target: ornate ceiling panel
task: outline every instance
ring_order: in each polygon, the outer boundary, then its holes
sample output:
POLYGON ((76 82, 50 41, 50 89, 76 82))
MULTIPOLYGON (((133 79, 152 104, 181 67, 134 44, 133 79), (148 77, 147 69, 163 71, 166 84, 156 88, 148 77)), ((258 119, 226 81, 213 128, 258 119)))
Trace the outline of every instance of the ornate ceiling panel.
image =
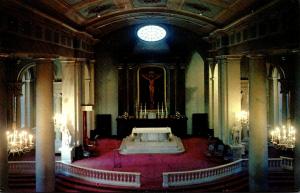
POLYGON ((123 22, 127 24, 146 23, 150 21, 154 21, 158 23, 165 23, 185 27, 189 26, 189 29, 199 34, 208 33, 231 22, 232 20, 242 16, 254 4, 262 0, 41 0, 39 1, 45 8, 54 10, 52 16, 59 18, 64 17, 73 22, 93 35, 101 35, 102 32, 111 27, 108 31, 124 26, 123 22))

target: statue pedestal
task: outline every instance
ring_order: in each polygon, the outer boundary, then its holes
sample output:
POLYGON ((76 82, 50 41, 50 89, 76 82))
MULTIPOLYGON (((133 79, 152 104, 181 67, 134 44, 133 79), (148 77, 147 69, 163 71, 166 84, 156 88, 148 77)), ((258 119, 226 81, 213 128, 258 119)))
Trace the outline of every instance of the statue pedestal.
POLYGON ((240 144, 236 144, 234 145, 230 145, 232 152, 233 160, 237 160, 242 158, 242 154, 243 156, 245 149, 244 151, 244 146, 240 144))
POLYGON ((135 154, 156 153, 160 153, 165 154, 163 153, 172 154, 181 153, 185 151, 184 147, 180 139, 172 134, 170 127, 150 127, 146 128, 133 128, 131 135, 124 138, 119 149, 121 154, 135 154))
POLYGON ((73 159, 75 155, 75 150, 74 152, 75 148, 73 147, 62 147, 60 148, 61 154, 61 161, 65 162, 66 163, 72 163, 73 159))

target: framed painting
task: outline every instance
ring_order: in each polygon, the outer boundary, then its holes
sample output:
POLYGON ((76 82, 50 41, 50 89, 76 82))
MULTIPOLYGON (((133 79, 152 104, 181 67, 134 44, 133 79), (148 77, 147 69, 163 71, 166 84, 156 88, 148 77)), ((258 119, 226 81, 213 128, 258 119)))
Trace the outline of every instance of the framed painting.
POLYGON ((157 109, 158 105, 161 106, 162 104, 166 105, 166 72, 164 68, 164 67, 153 65, 149 65, 141 67, 140 67, 137 72, 137 92, 137 104, 138 106, 143 105, 143 109, 146 104, 147 109, 152 110, 157 109))

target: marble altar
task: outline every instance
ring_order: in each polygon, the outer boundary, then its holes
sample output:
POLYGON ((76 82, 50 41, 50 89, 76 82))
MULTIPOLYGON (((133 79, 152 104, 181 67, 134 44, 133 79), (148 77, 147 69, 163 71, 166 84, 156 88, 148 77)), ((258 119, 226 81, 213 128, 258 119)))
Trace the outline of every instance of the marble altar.
POLYGON ((181 153, 185 151, 184 147, 181 141, 181 139, 173 135, 170 127, 148 127, 138 128, 134 127, 131 134, 125 138, 124 138, 119 149, 121 154, 131 154, 154 153, 181 153))

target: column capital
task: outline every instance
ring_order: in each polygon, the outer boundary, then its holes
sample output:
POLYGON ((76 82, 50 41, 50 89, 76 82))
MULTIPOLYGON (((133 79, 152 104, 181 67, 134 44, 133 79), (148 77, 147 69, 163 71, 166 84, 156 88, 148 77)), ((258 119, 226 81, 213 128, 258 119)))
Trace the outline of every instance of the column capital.
POLYGON ((87 64, 88 60, 87 58, 73 58, 61 57, 57 59, 62 63, 69 63, 80 64, 86 62, 87 64))
POLYGON ((56 59, 54 58, 44 58, 40 57, 42 58, 33 58, 33 60, 36 64, 41 63, 54 63, 52 62, 56 59))
POLYGON ((247 58, 252 59, 265 59, 266 57, 266 55, 260 54, 250 54, 246 55, 247 58))
POLYGON ((221 56, 216 56, 216 59, 219 60, 240 60, 242 57, 242 55, 219 55, 221 56))
POLYGON ((91 64, 95 64, 96 62, 96 60, 94 59, 89 59, 89 63, 91 64))
POLYGON ((211 65, 215 63, 216 63, 216 62, 215 58, 207 58, 206 60, 209 65, 211 65))
POLYGON ((172 70, 176 69, 176 64, 172 63, 167 65, 166 64, 166 68, 172 70))

